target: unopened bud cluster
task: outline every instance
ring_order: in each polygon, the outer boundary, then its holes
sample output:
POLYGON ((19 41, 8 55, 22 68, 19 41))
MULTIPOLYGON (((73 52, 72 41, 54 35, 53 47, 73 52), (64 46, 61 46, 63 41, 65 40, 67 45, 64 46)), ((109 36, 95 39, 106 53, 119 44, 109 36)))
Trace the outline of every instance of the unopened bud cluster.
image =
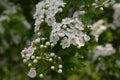
MULTIPOLYGON (((47 64, 51 67, 48 69, 50 69, 59 73, 62 73, 62 68, 63 68, 62 64, 62 60, 60 56, 58 56, 53 52, 51 52, 51 51, 54 46, 54 44, 53 44, 46 40, 48 39, 46 38, 42 37, 44 38, 36 38, 36 39, 32 41, 31 46, 28 46, 30 47, 24 49, 23 51, 22 49, 21 55, 22 53, 23 62, 27 64, 28 66, 29 68, 30 66, 30 71, 28 72, 28 76, 32 77, 30 78, 36 77, 37 73, 36 69, 37 70, 36 66, 37 68, 38 64, 44 64, 44 62, 49 63, 47 64)), ((44 73, 45 72, 41 73, 40 73, 39 77, 40 77, 42 78, 44 73)))

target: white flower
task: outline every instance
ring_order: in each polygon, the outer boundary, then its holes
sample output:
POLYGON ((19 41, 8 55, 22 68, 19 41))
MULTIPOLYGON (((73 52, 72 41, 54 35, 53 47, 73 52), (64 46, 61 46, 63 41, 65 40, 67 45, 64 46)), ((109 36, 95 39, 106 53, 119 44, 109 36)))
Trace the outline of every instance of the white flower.
POLYGON ((67 30, 65 34, 67 36, 70 38, 71 36, 75 36, 76 35, 75 32, 76 34, 76 29, 72 29, 68 28, 65 30, 67 30))
POLYGON ((76 46, 78 44, 76 42, 77 40, 75 36, 71 36, 70 39, 70 43, 76 46))
POLYGON ((28 73, 27 75, 32 78, 36 77, 36 70, 33 68, 31 68, 28 73))
POLYGON ((61 29, 61 25, 63 24, 54 22, 52 25, 52 32, 55 32, 60 30, 61 29))
POLYGON ((38 43, 40 42, 40 38, 38 38, 34 40, 37 44, 38 43))
POLYGON ((39 18, 35 20, 35 26, 39 26, 40 28, 40 25, 43 21, 43 19, 39 19, 39 18))
POLYGON ((76 42, 78 46, 77 47, 79 48, 85 45, 83 38, 79 38, 76 42))
POLYGON ((84 36, 84 40, 87 41, 91 40, 90 39, 90 37, 89 36, 85 34, 84 36))
POLYGON ((64 37, 66 33, 66 31, 62 29, 61 28, 58 32, 57 30, 57 34, 60 36, 58 37, 64 37))
POLYGON ((66 19, 62 19, 62 24, 70 24, 71 19, 69 18, 64 18, 66 19))
POLYGON ((55 33, 51 33, 50 38, 50 42, 55 43, 53 44, 57 44, 58 39, 59 41, 59 36, 55 33))
POLYGON ((53 6, 49 8, 47 14, 45 15, 49 14, 49 16, 54 17, 57 12, 59 12, 59 9, 55 6, 53 6), (49 13, 48 14, 48 12, 49 12, 49 13))
POLYGON ((35 26, 41 26, 39 25, 43 22, 44 14, 45 12, 43 8, 44 2, 39 2, 36 6, 36 11, 34 15, 34 19, 36 19, 35 22, 35 26))
POLYGON ((82 22, 79 20, 77 19, 79 18, 75 18, 75 23, 76 23, 75 27, 80 30, 84 30, 84 26, 82 22))
POLYGON ((21 54, 23 54, 21 55, 25 54, 26 58, 29 59, 31 55, 32 56, 33 55, 35 48, 34 49, 31 45, 30 47, 24 49, 21 54))
POLYGON ((61 42, 60 45, 61 45, 63 49, 68 48, 70 45, 70 40, 66 37, 64 37, 61 42))
POLYGON ((76 35, 80 37, 82 37, 86 34, 80 30, 76 30, 75 32, 75 36, 76 35))
POLYGON ((47 16, 45 19, 46 23, 50 26, 52 26, 53 23, 57 21, 56 20, 55 18, 51 16, 47 16))

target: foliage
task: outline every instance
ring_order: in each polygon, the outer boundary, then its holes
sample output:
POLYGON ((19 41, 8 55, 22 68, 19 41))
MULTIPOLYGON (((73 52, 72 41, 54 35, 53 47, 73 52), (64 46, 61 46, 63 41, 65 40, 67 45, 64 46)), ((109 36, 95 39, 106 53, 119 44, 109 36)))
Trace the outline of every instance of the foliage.
POLYGON ((5 0, 0 2, 0 80, 22 80, 20 79, 27 80, 114 80, 119 80, 120 78, 120 36, 119 38, 120 32, 120 23, 119 25, 120 19, 119 20, 120 12, 120 5, 119 0, 56 0, 28 0, 30 1, 22 0, 5 0))

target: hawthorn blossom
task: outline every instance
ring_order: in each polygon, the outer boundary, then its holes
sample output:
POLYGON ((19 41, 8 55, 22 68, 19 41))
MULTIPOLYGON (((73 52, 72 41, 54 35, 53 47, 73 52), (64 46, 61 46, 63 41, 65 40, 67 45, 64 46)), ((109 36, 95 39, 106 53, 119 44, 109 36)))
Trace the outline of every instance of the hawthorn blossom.
MULTIPOLYGON (((71 18, 67 17, 61 20, 61 22, 57 22, 56 17, 55 17, 58 12, 62 12, 62 7, 66 6, 65 5, 65 3, 61 0, 44 0, 40 2, 36 5, 36 11, 34 15, 35 23, 35 31, 37 35, 38 36, 34 39, 29 47, 24 49, 21 53, 23 58, 23 62, 24 62, 31 68, 29 72, 28 71, 28 76, 32 77, 33 79, 36 75, 36 72, 34 68, 31 67, 34 67, 36 68, 38 62, 42 62, 44 60, 48 62, 52 63, 54 64, 50 64, 50 69, 55 71, 59 73, 61 73, 63 72, 62 68, 63 68, 62 62, 62 58, 55 53, 51 52, 53 47, 58 44, 58 40, 62 48, 63 49, 68 48, 72 45, 77 46, 75 47, 80 48, 85 45, 85 42, 90 40, 90 37, 83 31, 85 28, 85 27, 82 22, 82 21, 77 18, 71 18), (44 31, 43 27, 40 27, 43 22, 46 23, 47 23, 48 26, 50 26, 51 30, 49 38, 45 38, 46 37, 44 31), (39 52, 39 54, 35 54, 38 52, 39 52), (42 36, 43 38, 41 38, 42 36)), ((39 76, 40 77, 42 78, 44 76, 43 73, 40 73, 39 76)))
POLYGON ((36 77, 36 70, 33 68, 31 68, 28 73, 27 75, 32 78, 36 77))
POLYGON ((87 41, 91 40, 90 39, 90 37, 89 36, 85 34, 84 36, 84 40, 87 41))
POLYGON ((53 26, 52 25, 52 29, 50 37, 50 42, 55 43, 56 45, 57 41, 61 40, 60 46, 61 45, 63 49, 68 48, 72 43, 75 47, 76 45, 79 49, 81 46, 84 46, 85 41, 89 41, 90 37, 81 30, 85 30, 83 29, 85 28, 81 21, 76 18, 75 19, 69 18, 64 18, 66 19, 62 19, 61 25, 60 23, 54 23, 57 25, 53 26), (53 39, 54 37, 55 39, 56 40, 53 39))
POLYGON ((63 5, 67 4, 61 0, 56 0, 58 1, 54 0, 46 0, 39 2, 36 6, 36 11, 34 15, 35 23, 35 32, 38 31, 42 22, 46 22, 49 26, 52 26, 53 23, 56 22, 55 15, 57 14, 55 13, 62 12, 62 8, 60 8, 65 6, 63 5))
POLYGON ((107 28, 108 27, 104 25, 103 26, 104 22, 103 20, 100 20, 98 21, 92 25, 91 24, 92 32, 91 32, 93 36, 94 34, 96 41, 98 41, 98 39, 101 33, 103 33, 103 30, 104 32, 107 28))
POLYGON ((111 46, 113 45, 108 43, 106 44, 104 45, 106 46, 98 45, 94 51, 93 60, 95 60, 100 56, 104 56, 102 57, 109 56, 115 53, 115 49, 111 46))
POLYGON ((69 47, 70 45, 70 40, 66 37, 65 36, 62 40, 60 46, 61 44, 63 49, 64 49, 69 47))
POLYGON ((61 23, 54 22, 52 25, 52 29, 53 31, 51 32, 55 32, 60 30, 62 25, 61 23))
POLYGON ((48 23, 49 27, 50 26, 55 22, 56 22, 56 21, 55 17, 49 16, 48 15, 45 19, 45 22, 48 23))
POLYGON ((59 39, 58 35, 55 33, 51 33, 50 38, 50 42, 54 42, 52 43, 57 44, 57 42, 59 39))
POLYGON ((27 59, 31 58, 29 57, 33 55, 35 48, 31 46, 27 48, 26 48, 23 50, 22 50, 21 54, 27 58, 25 59, 27 59))

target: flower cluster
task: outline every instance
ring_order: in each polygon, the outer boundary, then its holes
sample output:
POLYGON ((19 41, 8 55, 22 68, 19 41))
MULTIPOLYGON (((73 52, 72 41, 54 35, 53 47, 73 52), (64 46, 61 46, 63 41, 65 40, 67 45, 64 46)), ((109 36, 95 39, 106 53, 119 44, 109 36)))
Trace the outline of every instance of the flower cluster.
POLYGON ((102 20, 100 20, 98 21, 92 25, 91 26, 92 31, 91 34, 95 36, 96 40, 97 41, 98 41, 99 35, 108 28, 107 27, 107 26, 104 25, 104 21, 102 20))
POLYGON ((115 5, 114 3, 113 9, 114 7, 115 12, 114 10, 113 20, 113 24, 115 24, 115 26, 120 27, 120 3, 116 3, 115 5))
MULTIPOLYGON (((51 50, 54 46, 54 44, 53 44, 49 42, 48 42, 46 38, 38 38, 33 41, 32 42, 31 46, 28 46, 30 47, 23 49, 25 50, 22 50, 21 54, 23 58, 23 62, 27 64, 30 68, 29 73, 28 71, 28 76, 30 76, 32 78, 36 77, 38 69, 37 67, 36 69, 37 65, 38 64, 44 65, 43 64, 41 64, 46 62, 46 63, 50 65, 47 67, 51 67, 49 69, 53 70, 59 73, 62 73, 62 68, 63 68, 62 64, 62 60, 60 56, 58 56, 53 52, 51 52, 51 50), (39 43, 40 45, 40 46, 38 45, 39 43)), ((42 78, 45 73, 43 72, 40 73, 38 72, 39 73, 39 77, 42 78)))
POLYGON ((89 40, 91 38, 81 30, 84 30, 84 26, 81 21, 76 18, 77 19, 66 18, 64 19, 63 19, 61 23, 55 23, 53 24, 51 33, 50 38, 50 43, 51 41, 54 45, 55 43, 56 45, 57 41, 61 40, 60 46, 61 44, 63 49, 66 48, 67 48, 71 45, 69 44, 73 44, 73 45, 78 47, 79 48, 82 46, 84 46, 84 42, 89 40))
MULTIPOLYGON (((30 46, 29 47, 22 50, 21 54, 23 58, 23 62, 27 64, 30 68, 30 72, 29 70, 28 75, 29 76, 32 78, 36 77, 37 73, 38 73, 41 78, 46 74, 45 71, 45 70, 49 70, 49 69, 55 71, 59 73, 60 73, 64 72, 62 70, 64 66, 63 65, 62 58, 58 55, 57 54, 53 49, 55 46, 56 44, 57 46, 59 42, 63 49, 68 48, 69 48, 71 44, 78 47, 79 48, 85 45, 85 42, 90 40, 90 38, 84 30, 85 30, 85 27, 81 21, 77 18, 67 18, 61 19, 61 22, 57 22, 55 16, 58 12, 62 12, 62 8, 60 7, 64 7, 65 3, 61 0, 46 0, 39 2, 36 6, 36 11, 34 15, 35 23, 35 28, 36 38, 32 41, 30 46), (44 31, 43 27, 40 27, 42 22, 48 23, 46 24, 49 26, 51 26, 50 36, 47 38, 46 37, 44 34, 45 30, 44 31), (41 68, 42 65, 45 66, 45 64, 49 65, 47 68, 47 69, 41 68), (39 69, 43 69, 41 71, 41 73, 39 69)), ((46 27, 45 25, 44 27, 46 27)))
POLYGON ((61 0, 56 0, 58 1, 54 0, 45 0, 40 2, 36 5, 36 11, 34 15, 34 19, 36 19, 35 22, 35 32, 39 30, 40 24, 45 21, 49 26, 52 26, 53 23, 56 22, 55 15, 57 14, 55 13, 62 12, 62 8, 60 7, 64 7, 65 3, 61 0))
POLYGON ((109 56, 115 53, 115 49, 111 46, 113 45, 108 43, 106 44, 104 45, 106 46, 98 45, 94 51, 93 60, 95 60, 100 56, 104 56, 102 57, 109 56))

